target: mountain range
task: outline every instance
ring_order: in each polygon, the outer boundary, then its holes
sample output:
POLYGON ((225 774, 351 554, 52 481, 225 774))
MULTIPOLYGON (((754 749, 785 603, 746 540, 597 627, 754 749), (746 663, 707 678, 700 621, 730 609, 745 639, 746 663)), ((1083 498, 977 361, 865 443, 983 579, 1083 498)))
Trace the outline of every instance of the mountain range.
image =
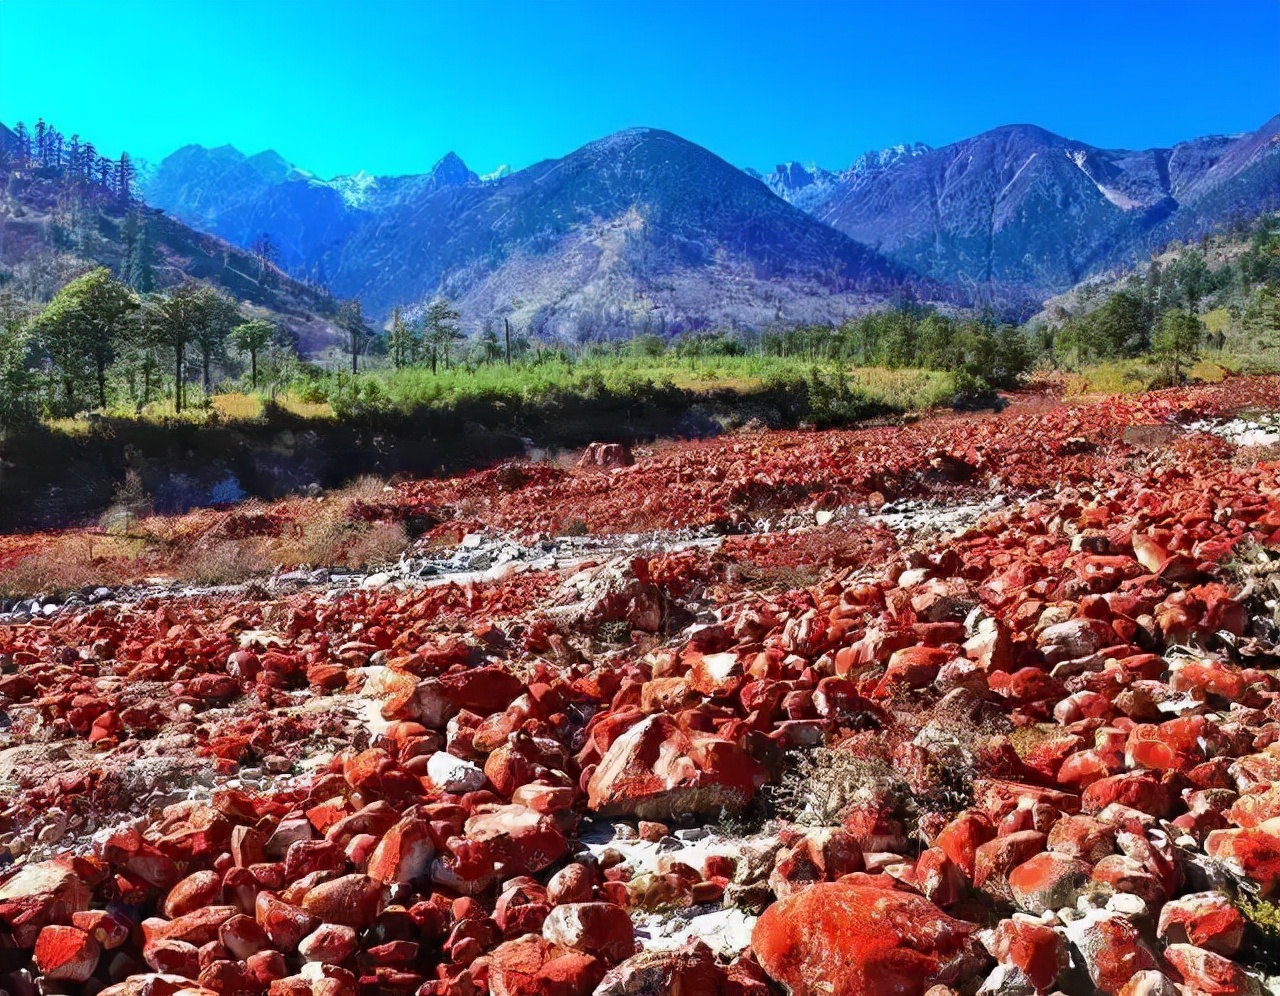
POLYGON ((1086 278, 1137 262, 1169 240, 1195 238, 1227 221, 1280 207, 1280 121, 1279 115, 1251 134, 1196 138, 1165 149, 1104 150, 1027 124, 1004 127, 940 148, 916 144, 863 154, 841 171, 788 161, 767 175, 740 169, 675 134, 655 129, 629 129, 521 170, 480 177, 451 152, 426 173, 391 178, 359 173, 325 181, 270 151, 247 157, 230 146, 181 148, 148 174, 143 188, 147 201, 181 221, 245 248, 266 232, 277 248, 279 266, 298 277, 325 284, 341 297, 360 295, 369 313, 381 320, 398 304, 413 310, 441 293, 456 302, 471 330, 504 318, 535 333, 575 337, 837 319, 907 294, 948 305, 992 305, 1012 316, 1029 315, 1046 298, 1086 278))

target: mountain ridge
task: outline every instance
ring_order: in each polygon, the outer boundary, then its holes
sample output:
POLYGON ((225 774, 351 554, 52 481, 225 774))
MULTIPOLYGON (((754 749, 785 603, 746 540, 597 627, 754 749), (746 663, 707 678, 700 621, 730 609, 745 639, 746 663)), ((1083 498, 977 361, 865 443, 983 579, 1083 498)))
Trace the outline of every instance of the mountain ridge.
MULTIPOLYGON (((1005 125, 937 149, 918 143, 865 152, 840 171, 788 160, 768 174, 740 169, 782 203, 880 256, 878 284, 852 248, 801 226, 778 205, 755 207, 797 238, 804 277, 766 260, 770 247, 718 230, 714 188, 727 182, 715 154, 659 128, 628 128, 522 170, 481 178, 451 151, 425 173, 386 178, 360 173, 323 181, 295 167, 281 180, 272 150, 269 169, 257 169, 238 149, 186 147, 160 163, 147 187, 149 201, 242 246, 266 230, 281 247, 280 263, 291 272, 332 283, 337 294, 360 293, 380 316, 395 304, 417 305, 436 292, 472 300, 467 308, 495 308, 493 314, 468 313, 472 325, 520 310, 507 299, 581 298, 583 289, 537 263, 553 251, 586 267, 587 258, 611 258, 607 309, 621 307, 624 283, 638 296, 627 308, 663 294, 685 324, 695 327, 711 314, 734 319, 734 306, 689 305, 689 286, 673 296, 661 268, 647 273, 641 258, 663 257, 675 244, 670 236, 635 224, 636 218, 675 217, 704 257, 717 255, 768 279, 747 289, 740 320, 768 324, 766 298, 774 298, 774 318, 837 317, 876 296, 911 292, 939 301, 993 305, 1008 314, 1028 315, 1047 297, 1099 272, 1132 262, 1170 239, 1196 237, 1242 212, 1259 212, 1280 202, 1279 115, 1251 133, 1205 136, 1154 150, 1102 149, 1029 123, 1005 125), (580 188, 602 194, 601 203, 573 199, 571 216, 523 217, 510 245, 475 227, 497 223, 480 205, 510 202, 511 190, 540 203, 531 181, 568 162, 593 164, 575 173, 580 188), (682 143, 679 157, 707 171, 703 179, 669 173, 670 189, 657 189, 633 172, 627 194, 589 182, 590 168, 618 178, 628 170, 619 160, 642 135, 682 143), (849 266, 859 273, 854 295, 823 308, 813 300, 849 266), (630 231, 625 267, 617 255, 620 236, 590 235, 593 218, 630 231), (806 246, 823 242, 836 268, 819 280, 806 246), (528 286, 520 286, 510 270, 485 293, 478 286, 516 258, 528 286), (670 201, 675 196, 703 206, 705 216, 698 224, 670 201), (792 308, 790 280, 809 304, 792 308), (376 272, 395 275, 383 289, 370 278, 376 272), (411 228, 401 235, 385 230, 393 221, 411 228), (657 237, 640 256, 633 242, 657 237)), ((686 263, 700 255, 686 244, 686 263)), ((604 274, 587 266, 598 286, 604 274)))

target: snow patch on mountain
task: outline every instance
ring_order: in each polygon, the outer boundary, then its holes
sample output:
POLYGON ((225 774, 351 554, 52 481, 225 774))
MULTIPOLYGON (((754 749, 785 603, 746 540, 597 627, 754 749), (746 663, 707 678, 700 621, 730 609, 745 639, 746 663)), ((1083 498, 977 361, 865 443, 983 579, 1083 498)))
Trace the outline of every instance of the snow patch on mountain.
POLYGON ((1133 199, 1122 192, 1101 183, 1089 170, 1087 164, 1088 153, 1084 150, 1067 150, 1067 156, 1094 185, 1098 190, 1110 203, 1124 211, 1128 211, 1145 207, 1142 203, 1133 199))
POLYGON ((856 188, 868 177, 931 151, 930 147, 922 143, 908 145, 897 145, 884 149, 867 151, 855 158, 847 169, 839 171, 828 170, 812 162, 791 161, 779 164, 771 173, 765 175, 748 168, 746 172, 765 183, 776 194, 796 207, 812 214, 831 198, 847 189, 856 188))
POLYGON ((362 170, 355 174, 335 177, 328 181, 315 181, 322 185, 327 186, 337 191, 347 206, 354 208, 360 208, 368 201, 369 197, 378 184, 378 177, 362 170))

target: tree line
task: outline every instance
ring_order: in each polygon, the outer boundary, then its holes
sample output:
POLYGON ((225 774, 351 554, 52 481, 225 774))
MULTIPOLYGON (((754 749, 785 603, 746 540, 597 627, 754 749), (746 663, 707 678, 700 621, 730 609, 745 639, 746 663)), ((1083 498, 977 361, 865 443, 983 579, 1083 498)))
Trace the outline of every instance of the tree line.
POLYGON ((92 142, 82 142, 78 133, 66 138, 61 132, 40 118, 30 130, 21 120, 15 127, 12 140, 0 140, 0 169, 10 172, 32 171, 42 175, 93 187, 126 201, 133 200, 136 168, 126 151, 114 159, 101 155, 92 142))
POLYGON ((1172 261, 1153 260, 1144 273, 1131 275, 1120 287, 1105 292, 1100 302, 1073 315, 1060 308, 1033 332, 1039 348, 1050 361, 1069 366, 1149 355, 1164 364, 1175 381, 1204 345, 1221 350, 1232 332, 1251 348, 1265 349, 1280 346, 1280 217, 1261 216, 1244 233, 1243 245, 1235 245, 1222 263, 1212 267, 1207 256, 1208 239, 1200 246, 1182 247, 1172 261), (1205 314, 1221 307, 1227 316, 1211 333, 1203 319, 1205 314))
POLYGON ((246 367, 251 387, 257 388, 264 359, 270 362, 272 376, 280 376, 297 355, 289 334, 270 321, 245 316, 234 301, 209 286, 190 282, 162 293, 140 292, 99 267, 76 278, 64 286, 44 308, 33 307, 11 296, 0 297, 0 426, 16 426, 43 417, 69 416, 91 408, 127 404, 138 410, 167 395, 178 414, 188 405, 190 384, 198 380, 207 398, 213 388, 215 372, 225 374, 237 364, 246 367))

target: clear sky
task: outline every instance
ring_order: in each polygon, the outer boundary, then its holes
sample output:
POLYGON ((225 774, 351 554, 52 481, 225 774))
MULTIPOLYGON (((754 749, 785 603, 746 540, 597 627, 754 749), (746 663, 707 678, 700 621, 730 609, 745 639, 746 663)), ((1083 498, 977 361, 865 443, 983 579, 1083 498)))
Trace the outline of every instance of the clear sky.
POLYGON ((479 172, 561 155, 617 129, 642 124, 673 130, 741 166, 767 169, 788 158, 842 167, 861 151, 918 140, 938 146, 1005 123, 1031 123, 1103 147, 1148 147, 1208 133, 1252 130, 1280 110, 1280 0, 1241 2, 899 2, 895 3, 483 2, 300 0, 0 0, 0 121, 45 119, 100 146, 156 161, 185 143, 232 144, 249 154, 270 148, 322 176, 365 170, 382 174, 422 171, 451 149, 479 172))

